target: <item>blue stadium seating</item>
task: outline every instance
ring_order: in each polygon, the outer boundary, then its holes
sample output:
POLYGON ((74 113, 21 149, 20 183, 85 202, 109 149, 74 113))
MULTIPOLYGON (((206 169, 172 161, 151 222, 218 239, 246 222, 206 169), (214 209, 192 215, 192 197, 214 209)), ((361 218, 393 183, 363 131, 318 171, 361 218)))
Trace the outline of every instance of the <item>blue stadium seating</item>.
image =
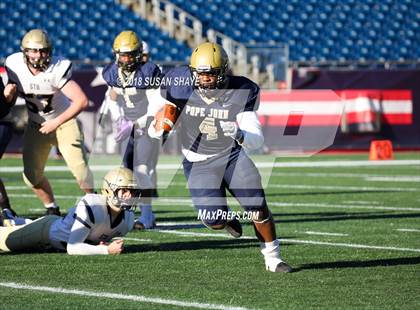
POLYGON ((278 42, 290 44, 290 58, 297 61, 348 60, 366 61, 403 60, 420 60, 420 32, 419 28, 420 12, 420 2, 416 0, 366 0, 362 1, 350 0, 251 0, 247 1, 233 0, 228 1, 220 0, 172 0, 171 2, 187 11, 202 21, 205 30, 211 28, 219 31, 242 43, 267 42, 278 42))
POLYGON ((104 0, 100 1, 92 0, 67 0, 63 1, 47 0, 24 0, 20 1, 10 0, 1 0, 0 5, 0 22, 2 26, 0 30, 0 59, 5 58, 10 54, 20 50, 20 40, 27 30, 34 28, 42 28, 48 32, 53 42, 54 48, 54 54, 66 56, 73 60, 94 61, 109 61, 113 58, 112 51, 113 38, 122 30, 130 29, 135 30, 142 39, 149 43, 151 50, 151 56, 153 60, 164 61, 186 61, 190 55, 191 51, 189 47, 176 41, 147 21, 137 16, 130 10, 122 5, 116 4, 114 0, 104 0))
MULTIPOLYGON (((351 61, 420 60, 420 0, 322 0, 170 0, 175 4, 201 20, 205 30, 210 28, 215 29, 242 43, 276 42, 287 43, 290 48, 290 59, 297 61, 351 61)), ((111 47, 114 36, 123 29, 135 29, 140 37, 150 44, 152 59, 162 61, 186 61, 190 54, 190 47, 176 41, 147 21, 137 16, 127 8, 118 4, 113 0, 66 0, 62 1, 48 0, 1 0, 0 5, 0 59, 4 59, 7 55, 19 50, 20 40, 26 31, 32 28, 44 28, 50 35, 54 44, 54 53, 63 55, 75 60, 92 61, 110 61, 112 57, 111 47)))

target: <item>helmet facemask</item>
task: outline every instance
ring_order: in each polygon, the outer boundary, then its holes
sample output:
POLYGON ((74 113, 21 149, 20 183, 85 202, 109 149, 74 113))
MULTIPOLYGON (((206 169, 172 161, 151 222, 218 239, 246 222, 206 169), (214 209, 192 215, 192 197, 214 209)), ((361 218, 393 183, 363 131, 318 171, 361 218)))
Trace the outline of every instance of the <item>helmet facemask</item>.
POLYGON ((52 45, 48 36, 46 32, 40 29, 32 29, 26 33, 22 39, 21 44, 21 50, 24 55, 24 60, 27 65, 35 69, 42 70, 42 71, 47 69, 51 61, 52 49, 52 45))
POLYGON ((102 189, 102 193, 106 198, 107 204, 114 208, 121 209, 125 210, 134 209, 139 202, 139 200, 141 193, 134 178, 132 171, 126 168, 120 167, 108 172, 103 181, 102 189))
POLYGON ((49 48, 33 49, 35 48, 25 48, 23 50, 25 63, 34 68, 35 69, 41 70, 43 71, 47 69, 51 61, 51 49, 49 48), (29 55, 32 53, 36 53, 39 54, 39 57, 34 57, 29 55))
POLYGON ((137 49, 137 50, 126 52, 115 52, 116 62, 119 68, 126 72, 132 72, 136 70, 141 63, 142 59, 142 54, 143 56, 141 49, 137 49), (128 58, 127 61, 122 60, 125 58, 128 58))
POLYGON ((203 90, 208 89, 217 89, 224 88, 224 87, 226 80, 226 76, 222 69, 218 68, 214 69, 203 69, 199 68, 197 69, 191 68, 192 73, 194 78, 195 86, 196 87, 203 90), (208 83, 202 81, 203 78, 204 80, 206 75, 209 76, 214 77, 216 78, 214 82, 208 83))
MULTIPOLYGON (((124 210, 135 210, 136 207, 139 202, 139 199, 141 195, 141 191, 138 189, 119 187, 112 191, 112 195, 107 195, 107 202, 108 204, 121 209, 124 210), (124 198, 124 194, 122 192, 125 191, 129 191, 131 194, 129 198, 124 198)), ((112 188, 112 184, 111 183, 110 188, 112 188)))

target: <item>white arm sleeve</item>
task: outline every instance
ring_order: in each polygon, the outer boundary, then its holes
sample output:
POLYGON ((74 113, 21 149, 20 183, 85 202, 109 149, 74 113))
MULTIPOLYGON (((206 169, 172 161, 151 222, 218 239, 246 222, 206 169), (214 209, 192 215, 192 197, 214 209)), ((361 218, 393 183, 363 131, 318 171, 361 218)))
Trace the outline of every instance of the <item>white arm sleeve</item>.
POLYGON ((261 126, 257 114, 253 111, 244 111, 246 112, 239 113, 236 118, 238 125, 240 130, 242 130, 244 134, 244 138, 242 146, 248 149, 252 150, 260 148, 264 142, 264 138, 262 133, 261 126))
POLYGON ((67 253, 70 255, 108 255, 108 247, 105 245, 92 245, 85 243, 85 241, 89 235, 92 224, 90 220, 83 202, 79 202, 78 206, 76 208, 75 216, 75 220, 70 232, 69 238, 67 244, 67 253))
MULTIPOLYGON (((109 87, 105 95, 105 96, 104 100, 102 104, 104 107, 105 112, 109 112, 111 116, 111 120, 114 122, 124 115, 124 113, 122 108, 116 101, 111 98, 110 93, 112 88, 110 87, 109 87)), ((106 114, 108 113, 103 113, 106 114)))
POLYGON ((146 91, 146 95, 149 103, 148 105, 147 116, 152 116, 154 117, 159 110, 165 106, 166 100, 161 96, 160 92, 160 88, 156 88, 158 89, 147 89, 146 91))

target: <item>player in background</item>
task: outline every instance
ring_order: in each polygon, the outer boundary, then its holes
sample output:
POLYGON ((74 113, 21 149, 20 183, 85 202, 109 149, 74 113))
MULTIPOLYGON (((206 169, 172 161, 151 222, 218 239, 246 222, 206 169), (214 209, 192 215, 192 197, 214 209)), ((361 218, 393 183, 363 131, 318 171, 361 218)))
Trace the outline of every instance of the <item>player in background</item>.
POLYGON ((149 61, 150 59, 150 53, 149 46, 146 41, 142 41, 142 62, 143 64, 149 61))
MULTIPOLYGON (((183 162, 184 171, 193 202, 204 224, 211 229, 225 229, 235 237, 240 237, 243 232, 238 219, 231 220, 225 216, 229 210, 226 199, 226 191, 230 192, 245 210, 252 212, 255 233, 261 244, 261 251, 264 257, 266 269, 272 272, 291 272, 292 268, 280 258, 280 245, 276 236, 275 223, 267 204, 259 172, 252 161, 245 152, 243 148, 256 149, 262 146, 264 139, 256 112, 259 106, 259 87, 254 83, 245 77, 229 75, 228 57, 222 47, 213 43, 204 43, 195 48, 191 56, 190 66, 174 68, 165 75, 166 82, 162 84, 162 96, 168 100, 163 115, 173 115, 170 121, 174 122, 173 114, 165 112, 176 108, 178 119, 178 131, 181 137, 182 151, 185 158, 183 162)), ((149 127, 149 135, 160 138, 166 130, 164 123, 168 124, 168 119, 156 118, 149 127)))
POLYGON ((103 77, 109 87, 107 91, 103 105, 107 105, 108 110, 111 114, 111 119, 116 126, 116 140, 119 144, 128 138, 128 143, 123 158, 124 167, 132 169, 142 191, 140 206, 141 214, 135 225, 135 229, 146 229, 155 227, 155 217, 152 211, 152 198, 157 196, 156 189, 156 167, 160 145, 158 141, 149 137, 146 130, 149 123, 153 120, 153 116, 159 107, 162 100, 160 96, 159 87, 161 75, 160 69, 153 63, 148 61, 143 62, 142 44, 135 32, 126 30, 117 35, 113 44, 113 52, 115 56, 115 61, 104 68, 103 77))
MULTIPOLYGON (((15 102, 16 98, 16 85, 12 84, 7 84, 5 87, 1 78, 0 79, 0 160, 6 150, 7 146, 11 139, 13 134, 13 122, 11 117, 9 113, 11 108, 15 102)), ((11 207, 9 199, 3 182, 0 177, 0 206, 2 214, 9 216, 16 216, 16 214, 11 207)))
POLYGON ((53 248, 66 251, 71 255, 95 255, 120 254, 123 250, 124 243, 121 238, 111 242, 112 238, 124 236, 134 227, 134 214, 132 207, 137 204, 140 193, 137 187, 132 171, 123 167, 110 170, 103 179, 102 194, 87 194, 81 198, 75 207, 70 209, 68 213, 64 218, 54 215, 48 215, 34 221, 21 218, 3 219, 3 227, 0 227, 0 251, 13 252, 53 248))
POLYGON ((8 75, 9 83, 17 85, 17 94, 25 100, 28 113, 28 123, 24 133, 23 152, 23 162, 24 166, 23 177, 26 184, 31 187, 47 209, 45 214, 61 214, 55 201, 52 188, 44 173, 45 165, 52 145, 57 145, 64 159, 79 185, 86 192, 92 192, 93 185, 92 174, 87 165, 87 161, 83 135, 78 123, 76 117, 88 104, 88 99, 77 83, 71 79, 72 63, 65 58, 52 56, 52 45, 46 32, 39 29, 33 29, 25 34, 21 43, 21 51, 7 57, 5 64, 8 75))

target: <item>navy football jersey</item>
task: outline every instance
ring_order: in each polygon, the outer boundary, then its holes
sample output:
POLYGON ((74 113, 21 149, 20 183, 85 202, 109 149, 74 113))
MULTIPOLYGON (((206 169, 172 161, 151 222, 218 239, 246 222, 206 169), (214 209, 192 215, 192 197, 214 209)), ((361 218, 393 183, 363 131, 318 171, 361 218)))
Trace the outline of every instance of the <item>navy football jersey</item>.
POLYGON ((178 121, 180 125, 179 131, 183 148, 193 151, 200 154, 211 155, 216 154, 231 149, 235 141, 230 137, 224 136, 223 131, 220 125, 220 121, 235 121, 238 114, 245 111, 257 111, 259 104, 259 87, 247 78, 240 76, 228 76, 227 86, 223 89, 205 90, 200 90, 194 87, 194 80, 189 67, 180 67, 169 70, 162 81, 161 89, 162 91, 161 95, 169 101, 175 104, 180 114, 178 121))
POLYGON ((102 74, 104 79, 110 87, 114 90, 117 95, 117 102, 122 108, 127 119, 135 121, 136 120, 147 113, 149 102, 146 90, 155 89, 159 87, 161 80, 161 72, 158 66, 151 62, 147 62, 140 66, 133 72, 127 76, 124 76, 115 62, 105 67, 102 74))

